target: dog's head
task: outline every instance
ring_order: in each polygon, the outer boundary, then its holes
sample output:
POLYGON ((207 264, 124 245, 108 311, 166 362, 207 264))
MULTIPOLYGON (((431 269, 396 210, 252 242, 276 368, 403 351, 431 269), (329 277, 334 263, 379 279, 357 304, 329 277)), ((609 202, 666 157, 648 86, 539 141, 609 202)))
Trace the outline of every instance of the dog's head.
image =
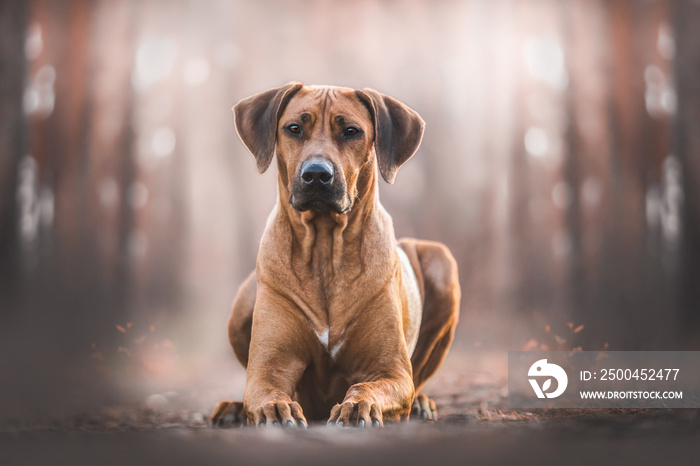
POLYGON ((382 177, 389 183, 393 183, 399 167, 415 153, 422 139, 424 122, 417 113, 397 100, 370 89, 359 90, 322 86, 304 86, 298 83, 292 83, 251 96, 241 101, 233 108, 239 136, 256 159, 258 170, 262 174, 268 167, 277 152, 280 181, 289 194, 289 203, 298 211, 347 213, 362 195, 361 188, 370 181, 375 170, 375 159, 382 177))

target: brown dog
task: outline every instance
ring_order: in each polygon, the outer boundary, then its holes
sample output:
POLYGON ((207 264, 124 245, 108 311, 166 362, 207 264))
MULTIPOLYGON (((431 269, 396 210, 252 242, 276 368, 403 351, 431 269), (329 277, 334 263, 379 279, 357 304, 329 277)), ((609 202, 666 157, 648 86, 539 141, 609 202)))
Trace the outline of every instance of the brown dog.
POLYGON ((393 183, 398 168, 414 154, 422 138, 424 123, 417 113, 395 99, 371 90, 313 86, 293 83, 243 99, 234 108, 238 134, 255 157, 260 174, 268 168, 276 151, 278 170, 278 201, 270 216, 260 244, 256 268, 239 289, 228 325, 230 344, 248 373, 243 402, 219 402, 210 419, 216 427, 245 422, 256 425, 307 426, 307 420, 326 419, 341 426, 367 426, 408 419, 411 410, 424 419, 438 419, 434 402, 418 392, 441 364, 451 343, 458 318, 460 291, 455 260, 444 245, 411 239, 396 240, 391 219, 378 200, 378 171, 388 183, 393 183))

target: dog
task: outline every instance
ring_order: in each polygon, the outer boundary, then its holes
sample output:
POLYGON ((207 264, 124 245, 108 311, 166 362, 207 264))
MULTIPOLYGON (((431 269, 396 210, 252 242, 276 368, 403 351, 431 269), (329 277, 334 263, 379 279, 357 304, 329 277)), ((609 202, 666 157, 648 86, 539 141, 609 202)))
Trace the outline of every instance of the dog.
POLYGON ((262 235, 255 269, 239 288, 228 324, 228 335, 233 351, 247 372, 243 402, 221 401, 210 416, 213 426, 226 427, 244 423, 257 426, 307 427, 309 421, 322 420, 340 426, 367 427, 408 420, 411 414, 425 420, 438 420, 435 402, 419 391, 442 363, 451 344, 459 316, 460 290, 456 261, 446 247, 440 243, 411 239, 396 240, 391 218, 378 200, 378 175, 392 185, 399 168, 418 150, 425 126, 419 114, 398 100, 375 91, 291 83, 246 98, 233 107, 238 135, 255 158, 259 174, 266 171, 277 154, 278 198, 262 235))

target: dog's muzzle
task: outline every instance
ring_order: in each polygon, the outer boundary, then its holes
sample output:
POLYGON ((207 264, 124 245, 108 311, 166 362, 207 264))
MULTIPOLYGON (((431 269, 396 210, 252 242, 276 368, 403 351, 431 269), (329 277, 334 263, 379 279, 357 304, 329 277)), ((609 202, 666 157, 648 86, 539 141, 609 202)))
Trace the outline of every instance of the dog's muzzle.
POLYGON ((347 198, 345 185, 342 176, 336 176, 336 171, 333 163, 323 158, 315 157, 306 160, 300 166, 293 180, 290 198, 289 202, 294 209, 301 212, 311 210, 319 213, 333 211, 337 213, 343 213, 349 210, 351 204, 347 198))

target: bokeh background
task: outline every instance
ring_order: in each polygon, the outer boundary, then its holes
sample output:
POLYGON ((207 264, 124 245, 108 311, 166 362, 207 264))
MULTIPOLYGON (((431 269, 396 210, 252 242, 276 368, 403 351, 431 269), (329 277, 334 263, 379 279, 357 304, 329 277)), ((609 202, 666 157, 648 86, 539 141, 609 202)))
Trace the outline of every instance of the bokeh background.
POLYGON ((545 0, 211 1, 3 0, 0 4, 0 399, 6 413, 37 413, 133 397, 156 405, 194 387, 216 387, 229 398, 241 397, 244 374, 227 345, 225 325, 238 284, 254 267, 258 241, 275 199, 275 168, 257 176, 253 159, 235 134, 230 107, 243 97, 291 81, 377 89, 415 107, 428 124, 419 153, 400 170, 395 185, 381 185, 381 200, 393 216, 397 234, 441 241, 450 247, 459 263, 463 296, 462 315, 449 365, 454 371, 485 355, 523 349, 700 350, 700 2, 691 0, 545 0))

